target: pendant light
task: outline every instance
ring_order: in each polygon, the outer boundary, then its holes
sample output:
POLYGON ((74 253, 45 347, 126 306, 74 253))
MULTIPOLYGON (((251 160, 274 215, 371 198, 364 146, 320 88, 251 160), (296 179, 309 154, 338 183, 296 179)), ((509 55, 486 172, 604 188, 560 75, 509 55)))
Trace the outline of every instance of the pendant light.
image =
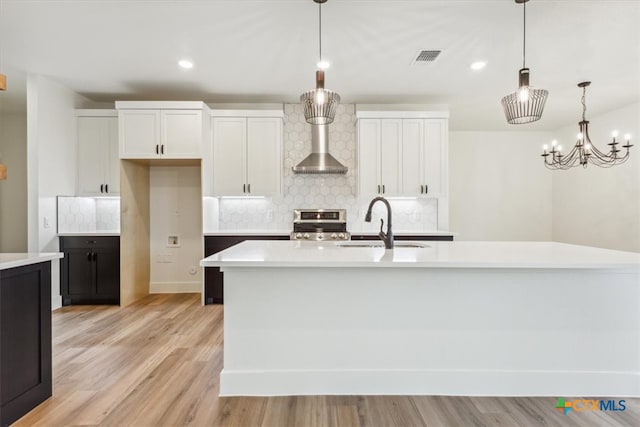
POLYGON ((547 90, 534 88, 529 85, 530 71, 525 65, 526 49, 526 3, 530 0, 515 0, 516 3, 523 4, 523 67, 519 71, 519 86, 516 91, 502 98, 502 104, 507 121, 511 124, 521 124, 533 122, 540 119, 543 111, 548 94, 547 90))
POLYGON ((625 134, 624 139, 625 143, 620 147, 626 149, 623 154, 619 154, 622 150, 617 147, 620 143, 617 139, 619 134, 617 130, 612 132, 612 141, 608 143, 609 149, 608 153, 602 152, 591 142, 588 129, 589 121, 586 120, 586 89, 591 83, 587 81, 577 84, 582 90, 582 120, 578 123, 579 127, 579 131, 576 144, 568 153, 562 155, 562 147, 558 145, 556 140, 552 141, 550 151, 547 145, 543 146, 543 157, 545 166, 550 169, 557 170, 566 170, 578 166, 587 167, 589 163, 605 168, 617 165, 623 163, 628 160, 630 152, 630 148, 634 146, 630 142, 631 138, 631 134, 625 134))
POLYGON ((316 88, 306 92, 300 96, 300 101, 302 102, 306 121, 311 124, 321 125, 333 123, 337 107, 340 101, 340 96, 335 92, 324 88, 324 83, 325 71, 319 67, 325 68, 326 64, 322 58, 322 31, 321 6, 328 0, 312 0, 318 4, 319 28, 319 54, 318 69, 316 72, 316 88))

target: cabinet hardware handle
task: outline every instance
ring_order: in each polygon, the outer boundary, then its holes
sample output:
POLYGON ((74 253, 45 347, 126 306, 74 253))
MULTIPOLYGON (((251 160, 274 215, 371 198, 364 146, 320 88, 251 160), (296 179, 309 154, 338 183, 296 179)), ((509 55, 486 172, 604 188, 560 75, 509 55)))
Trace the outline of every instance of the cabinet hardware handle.
POLYGON ((106 193, 110 192, 108 190, 108 184, 105 184, 105 193, 106 193))
POLYGON ((103 192, 104 194, 104 184, 101 184, 100 189, 102 194, 103 192))
POLYGON ((423 194, 424 190, 424 186, 422 184, 420 187, 421 192, 420 190, 421 194, 423 194))
POLYGON ((246 193, 246 184, 243 184, 243 193, 246 193))
POLYGON ((94 244, 97 242, 94 240, 87 240, 87 244, 94 244))
POLYGON ((247 184, 247 192, 250 193, 250 184, 247 184))
POLYGON ((164 154, 164 144, 162 144, 161 147, 161 154, 164 154))
POLYGON ((377 187, 378 191, 377 191, 379 195, 381 192, 381 188, 380 187, 382 186, 378 185, 377 187))
POLYGON ((425 194, 429 193, 428 192, 428 185, 425 184, 425 194))
POLYGON ((159 146, 160 145, 156 144, 156 154, 159 154, 159 146))
POLYGON ((97 253, 93 252, 92 254, 93 258, 93 261, 96 261, 97 259, 97 253))
POLYGON ((385 186, 383 183, 382 188, 382 193, 385 194, 385 186))
POLYGON ((91 252, 87 252, 86 254, 87 256, 87 260, 90 261, 91 261, 91 252))

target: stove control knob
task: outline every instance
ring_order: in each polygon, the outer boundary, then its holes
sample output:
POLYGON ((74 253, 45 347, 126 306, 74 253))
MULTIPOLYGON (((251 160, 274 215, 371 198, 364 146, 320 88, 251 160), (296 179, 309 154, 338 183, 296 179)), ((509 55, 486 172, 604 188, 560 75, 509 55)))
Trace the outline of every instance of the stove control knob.
POLYGON ((343 233, 339 233, 338 236, 338 238, 344 240, 345 238, 345 234, 343 233))
POLYGON ((338 236, 337 235, 336 233, 332 233, 331 235, 331 239, 334 240, 336 240, 338 236))
POLYGON ((303 238, 305 239, 309 239, 310 237, 309 233, 304 233, 303 238))
POLYGON ((296 233, 295 236, 296 239, 302 239, 302 233, 296 233))
POLYGON ((318 233, 317 236, 317 240, 323 240, 324 238, 324 234, 322 233, 318 233))

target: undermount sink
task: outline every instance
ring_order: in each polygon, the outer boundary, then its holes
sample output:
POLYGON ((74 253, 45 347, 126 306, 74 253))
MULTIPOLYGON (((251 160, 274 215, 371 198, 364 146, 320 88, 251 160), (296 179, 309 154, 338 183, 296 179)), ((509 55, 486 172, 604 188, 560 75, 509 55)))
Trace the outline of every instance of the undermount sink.
MULTIPOLYGON (((342 242, 337 244, 336 247, 351 248, 384 248, 384 243, 380 242, 362 242, 350 241, 348 242, 342 242)), ((415 242, 394 242, 394 248, 429 248, 430 246, 423 243, 415 242)))

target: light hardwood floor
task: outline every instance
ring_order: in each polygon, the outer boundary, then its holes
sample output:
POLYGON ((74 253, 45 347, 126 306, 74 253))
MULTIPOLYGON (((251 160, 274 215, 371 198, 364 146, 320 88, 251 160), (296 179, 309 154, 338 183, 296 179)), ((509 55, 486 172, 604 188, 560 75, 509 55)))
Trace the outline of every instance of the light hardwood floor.
POLYGON ((562 413, 554 409, 556 398, 493 398, 422 396, 343 396, 218 398, 218 376, 222 366, 222 332, 223 306, 200 306, 200 295, 188 294, 150 296, 125 308, 109 306, 79 306, 62 308, 53 313, 54 395, 17 422, 18 426, 106 425, 161 426, 195 425, 200 426, 527 426, 640 426, 640 399, 627 399, 627 410, 623 412, 562 413))

